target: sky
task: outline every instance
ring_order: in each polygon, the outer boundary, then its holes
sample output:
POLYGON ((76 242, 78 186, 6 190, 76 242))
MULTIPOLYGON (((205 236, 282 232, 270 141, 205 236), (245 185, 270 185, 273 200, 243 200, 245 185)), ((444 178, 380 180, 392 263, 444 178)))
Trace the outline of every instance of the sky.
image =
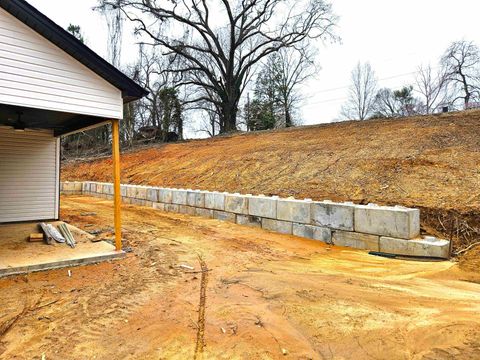
MULTIPOLYGON (((454 1, 440 0, 332 0, 333 10, 340 18, 336 32, 341 38, 340 42, 332 44, 318 42, 319 53, 318 62, 321 68, 316 77, 303 86, 304 99, 301 112, 302 123, 306 125, 331 122, 339 119, 339 112, 342 104, 346 101, 352 68, 359 62, 370 62, 379 80, 379 86, 396 89, 414 82, 414 74, 420 64, 438 66, 438 60, 451 42, 464 39, 473 41, 480 45, 480 26, 478 26, 478 15, 480 11, 480 0, 458 0, 454 1)), ((81 26, 87 45, 100 55, 106 58, 107 30, 104 18, 91 10, 97 4, 96 0, 27 0, 34 6, 65 29, 70 23, 81 26)), ((135 44, 135 39, 126 28, 123 44, 122 64, 133 62, 137 54, 135 44)))

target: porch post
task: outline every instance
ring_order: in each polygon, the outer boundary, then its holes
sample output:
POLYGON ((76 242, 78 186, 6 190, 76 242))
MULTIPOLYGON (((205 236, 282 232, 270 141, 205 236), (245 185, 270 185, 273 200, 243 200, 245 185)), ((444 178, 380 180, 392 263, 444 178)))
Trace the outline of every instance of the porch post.
POLYGON ((113 167, 113 175, 114 197, 114 220, 115 238, 115 242, 116 250, 118 251, 122 250, 121 218, 121 202, 120 179, 120 151, 119 128, 119 120, 112 120, 112 145, 113 167))

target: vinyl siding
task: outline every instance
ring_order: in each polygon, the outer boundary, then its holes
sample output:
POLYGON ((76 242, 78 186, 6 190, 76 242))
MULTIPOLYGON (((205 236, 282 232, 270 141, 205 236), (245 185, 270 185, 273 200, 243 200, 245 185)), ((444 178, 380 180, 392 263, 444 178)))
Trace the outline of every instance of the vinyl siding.
POLYGON ((27 130, 23 132, 15 132, 12 128, 0 127, 0 223, 7 222, 32 221, 54 219, 58 218, 58 190, 59 172, 58 165, 59 139, 55 138, 51 131, 43 131, 27 130))
POLYGON ((0 9, 0 103, 95 116, 107 118, 119 119, 123 118, 123 101, 121 91, 40 35, 2 9, 0 9))

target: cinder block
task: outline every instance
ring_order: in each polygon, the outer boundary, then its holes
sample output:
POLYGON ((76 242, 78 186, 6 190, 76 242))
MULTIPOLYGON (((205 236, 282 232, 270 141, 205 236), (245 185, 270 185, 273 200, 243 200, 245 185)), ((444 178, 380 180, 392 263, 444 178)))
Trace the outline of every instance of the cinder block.
POLYGON ((200 208, 196 208, 195 211, 195 215, 207 218, 213 218, 213 210, 209 209, 200 208))
POLYGON ((219 211, 215 210, 213 213, 213 218, 224 221, 236 223, 236 214, 229 212, 219 211))
POLYGON ((379 251, 381 252, 398 255, 426 257, 449 259, 450 243, 448 240, 443 240, 432 237, 426 237, 423 239, 416 239, 410 240, 387 237, 380 237, 380 247, 379 251))
POLYGON ((187 204, 192 207, 204 208, 205 206, 205 192, 203 192, 196 190, 198 191, 188 191, 187 198, 187 204))
POLYGON ((310 224, 311 220, 311 216, 310 212, 311 206, 312 201, 305 200, 287 199, 278 199, 277 204, 277 219, 299 223, 310 224))
POLYGON ((355 204, 335 203, 327 201, 323 202, 313 202, 311 205, 311 210, 312 224, 322 227, 327 227, 340 230, 354 231, 354 214, 355 204))
POLYGON ((276 220, 263 218, 262 221, 262 228, 268 230, 284 234, 292 234, 292 224, 291 222, 283 221, 276 220))
POLYGON ((172 192, 172 203, 174 204, 183 205, 187 205, 187 195, 188 191, 187 190, 179 189, 173 189, 172 192))
POLYGON ((172 189, 160 188, 159 191, 159 202, 166 204, 170 204, 172 203, 173 193, 172 189))
POLYGON ((259 217, 248 215, 240 215, 240 214, 236 216, 236 223, 240 225, 243 225, 253 227, 261 228, 261 218, 259 217))
POLYGON ((213 192, 205 192, 205 208, 209 209, 220 210, 225 210, 225 193, 213 192))
POLYGON ((309 225, 294 223, 293 226, 293 232, 292 230, 293 235, 321 241, 330 244, 332 243, 332 232, 330 228, 320 227, 309 225))
POLYGON ((369 205, 365 206, 355 206, 355 231, 359 232, 403 239, 412 239, 419 236, 420 232, 420 211, 417 209, 412 209, 401 207, 381 207, 374 205, 369 205))
POLYGON ((179 211, 179 205, 175 204, 165 204, 165 208, 164 208, 166 212, 178 213, 179 211))
POLYGON ((243 195, 237 194, 229 194, 225 196, 225 211, 238 214, 248 215, 248 200, 250 196, 243 195))
POLYGON ((277 203, 278 197, 253 196, 249 198, 249 215, 258 216, 264 218, 276 219, 277 215, 277 203))
POLYGON ((137 199, 146 200, 147 198, 147 187, 143 186, 136 186, 136 191, 135 196, 137 199))
POLYGON ((152 187, 147 189, 147 200, 154 202, 158 202, 159 201, 158 196, 158 188, 154 188, 152 187))
POLYGON ((161 203, 156 202, 158 203, 153 203, 152 207, 157 210, 164 211, 165 211, 165 204, 161 203))
POLYGON ((334 245, 374 251, 379 251, 379 236, 338 230, 333 232, 332 237, 332 241, 334 245))

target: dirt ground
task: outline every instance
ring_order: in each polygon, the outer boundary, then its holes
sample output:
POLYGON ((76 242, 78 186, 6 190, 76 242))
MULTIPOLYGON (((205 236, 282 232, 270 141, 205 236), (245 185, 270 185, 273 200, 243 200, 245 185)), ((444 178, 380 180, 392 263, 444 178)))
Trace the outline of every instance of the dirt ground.
MULTIPOLYGON (((455 262, 418 262, 380 258, 361 251, 329 247, 318 242, 217 221, 126 205, 123 212, 125 245, 133 250, 124 260, 73 269, 69 278, 66 269, 0 280, 0 359, 7 359, 86 359, 194 359, 197 340, 205 329, 203 359, 480 359, 480 275, 461 268, 455 262), (198 256, 204 260, 208 268, 206 288, 204 329, 198 318, 202 277, 198 256)), ((86 197, 63 197, 62 202, 62 219, 85 229, 102 229, 106 237, 111 236, 112 202, 86 197)))
MULTIPOLYGON (((236 135, 176 144, 160 145, 128 152, 122 156, 122 182, 182 188, 287 196, 320 200, 348 201, 419 207, 422 211, 422 226, 425 232, 448 239, 453 237, 456 251, 480 240, 480 111, 471 111, 440 115, 398 119, 346 122, 273 131, 236 135)), ((62 164, 62 179, 67 180, 84 180, 111 181, 111 159, 107 158, 92 161, 74 162, 62 164)))

